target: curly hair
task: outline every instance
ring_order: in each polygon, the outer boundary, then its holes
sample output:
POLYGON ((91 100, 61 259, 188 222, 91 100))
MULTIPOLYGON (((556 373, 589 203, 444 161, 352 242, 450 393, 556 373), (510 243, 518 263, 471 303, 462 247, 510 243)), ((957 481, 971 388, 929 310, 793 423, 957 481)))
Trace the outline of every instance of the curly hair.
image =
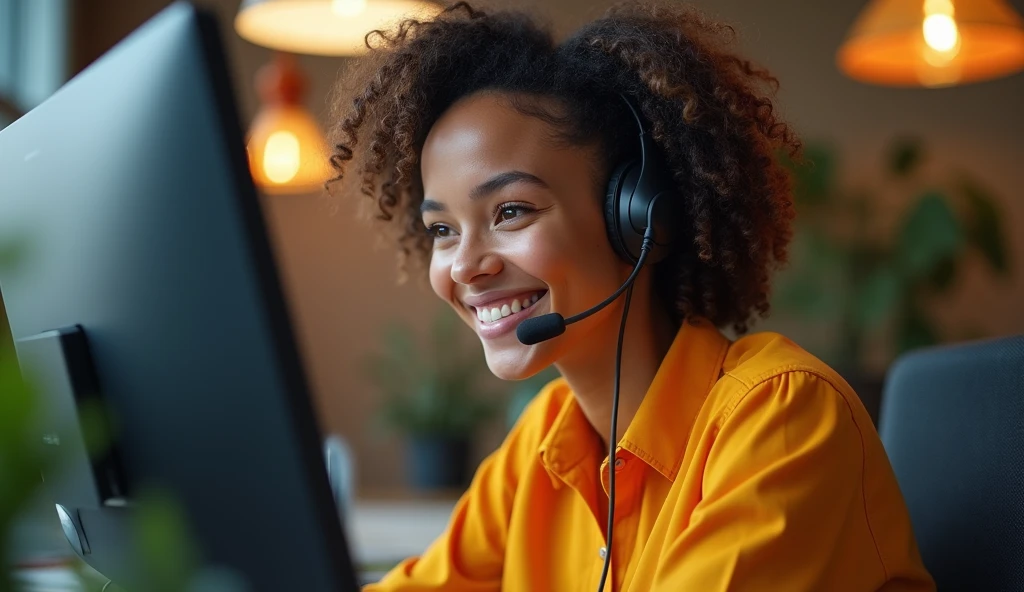
POLYGON ((794 215, 789 174, 780 159, 799 157, 800 143, 792 129, 780 120, 771 100, 779 84, 769 72, 728 50, 735 36, 732 27, 712 21, 693 7, 629 1, 613 5, 604 15, 557 44, 550 30, 517 10, 487 13, 460 1, 429 20, 405 20, 393 30, 371 32, 365 39, 370 51, 339 79, 333 98, 330 162, 336 174, 328 183, 329 190, 346 177, 346 166, 357 164, 361 191, 376 207, 376 217, 390 223, 399 245, 399 265, 404 273, 409 263, 428 261, 431 248, 418 212, 424 196, 418 161, 428 131, 441 114, 458 99, 478 91, 499 91, 517 111, 549 122, 561 140, 580 147, 596 147, 603 176, 595 185, 603 187, 613 166, 637 148, 635 125, 619 95, 628 95, 644 115, 685 202, 678 220, 683 245, 654 267, 654 288, 678 323, 693 315, 706 317, 719 327, 730 326, 739 334, 746 332, 754 315, 768 316, 771 272, 786 261, 794 215), (529 97, 553 97, 562 108, 556 113, 529 97), (358 161, 354 161, 360 141, 365 144, 358 161))

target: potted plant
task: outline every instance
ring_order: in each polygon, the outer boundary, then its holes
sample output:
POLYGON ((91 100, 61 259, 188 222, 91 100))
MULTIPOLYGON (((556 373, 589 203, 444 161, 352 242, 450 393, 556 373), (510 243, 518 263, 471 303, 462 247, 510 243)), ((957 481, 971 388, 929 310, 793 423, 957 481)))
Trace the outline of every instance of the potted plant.
POLYGON ((384 397, 380 416, 387 427, 399 432, 405 437, 409 483, 417 489, 453 489, 467 486, 470 475, 470 456, 472 436, 481 423, 494 417, 499 408, 499 402, 493 394, 481 392, 477 381, 485 366, 480 350, 472 351, 463 343, 456 331, 458 319, 450 310, 442 309, 435 317, 425 343, 420 343, 410 326, 403 324, 392 324, 385 333, 383 352, 369 357, 369 371, 384 397))
POLYGON ((932 303, 950 293, 969 255, 979 255, 993 276, 1006 276, 1009 271, 1005 230, 997 203, 982 183, 965 172, 945 169, 941 175, 927 175, 923 143, 917 138, 897 138, 888 150, 880 187, 844 187, 839 183, 836 152, 823 145, 809 145, 800 164, 785 159, 794 176, 794 197, 798 212, 790 266, 780 276, 772 303, 776 311, 811 326, 827 327, 828 343, 816 353, 828 361, 858 390, 875 420, 880 399, 883 373, 870 368, 869 355, 889 361, 903 352, 943 341, 981 337, 980 332, 968 326, 944 335, 930 312, 932 303), (907 204, 894 225, 887 225, 880 206, 893 197, 907 204), (870 337, 883 335, 891 350, 880 354, 870 337))

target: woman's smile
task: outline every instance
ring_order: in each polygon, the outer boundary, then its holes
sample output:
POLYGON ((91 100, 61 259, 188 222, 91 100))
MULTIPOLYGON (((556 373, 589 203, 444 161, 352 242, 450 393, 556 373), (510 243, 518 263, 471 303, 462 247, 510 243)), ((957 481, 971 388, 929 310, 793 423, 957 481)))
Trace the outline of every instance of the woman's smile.
POLYGON ((524 320, 533 316, 547 312, 548 301, 544 298, 547 294, 547 289, 539 290, 520 290, 496 292, 490 292, 464 298, 463 300, 469 313, 477 317, 476 330, 481 339, 492 339, 509 334, 524 320))

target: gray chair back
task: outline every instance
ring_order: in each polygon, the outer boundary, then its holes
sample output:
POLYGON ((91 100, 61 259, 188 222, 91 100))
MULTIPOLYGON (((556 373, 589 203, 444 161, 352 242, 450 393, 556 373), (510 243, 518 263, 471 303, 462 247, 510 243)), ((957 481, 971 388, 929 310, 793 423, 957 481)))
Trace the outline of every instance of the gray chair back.
POLYGON ((909 509, 911 520, 925 565, 934 576, 939 592, 972 591, 1024 591, 1024 335, 921 350, 898 359, 888 374, 881 407, 879 432, 909 509))

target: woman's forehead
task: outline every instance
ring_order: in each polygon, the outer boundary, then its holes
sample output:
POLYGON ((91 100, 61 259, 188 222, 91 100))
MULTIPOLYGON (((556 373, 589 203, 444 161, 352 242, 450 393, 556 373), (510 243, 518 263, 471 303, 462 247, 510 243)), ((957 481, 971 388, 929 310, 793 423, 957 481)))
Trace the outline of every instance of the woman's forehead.
POLYGON ((493 93, 480 93, 466 98, 454 104, 435 122, 427 136, 423 152, 423 159, 464 158, 467 153, 485 152, 489 154, 501 154, 548 149, 554 148, 553 138, 556 132, 550 124, 538 118, 523 114, 511 107, 507 100, 493 93))
MULTIPOLYGON (((480 93, 463 99, 456 103, 439 118, 428 134, 421 157, 421 168, 423 183, 429 195, 432 186, 460 183, 469 184, 479 182, 483 178, 509 170, 524 171, 541 177, 558 176, 568 173, 568 169, 578 168, 579 160, 589 161, 587 150, 571 148, 555 140, 557 132, 550 124, 540 118, 524 114, 512 107, 508 99, 495 93, 480 93)), ((558 108, 552 99, 552 107, 558 108)))

